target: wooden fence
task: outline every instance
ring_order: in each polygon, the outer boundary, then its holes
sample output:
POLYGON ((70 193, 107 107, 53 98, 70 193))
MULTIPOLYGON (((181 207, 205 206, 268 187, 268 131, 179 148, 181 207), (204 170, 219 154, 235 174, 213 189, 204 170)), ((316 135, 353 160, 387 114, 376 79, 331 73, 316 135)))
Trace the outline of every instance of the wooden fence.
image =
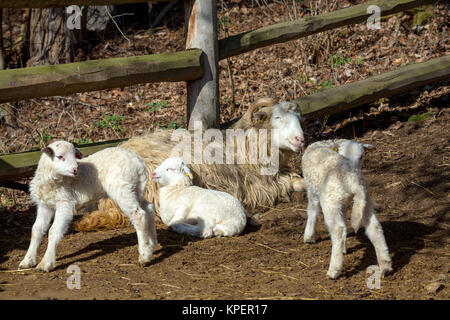
MULTIPOLYGON (((219 127, 219 84, 218 61, 263 47, 292 40, 347 25, 366 22, 371 14, 366 9, 373 4, 379 7, 381 16, 389 15, 434 2, 430 0, 376 0, 316 16, 276 24, 235 35, 219 40, 217 36, 217 0, 184 0, 187 31, 185 51, 134 57, 105 59, 49 66, 33 67, 0 71, 0 103, 25 99, 113 88, 149 82, 187 81, 187 114, 189 123, 195 120, 203 122, 204 127, 219 127)), ((450 55, 407 66, 374 77, 337 87, 295 100, 300 107, 304 116, 308 119, 341 112, 376 100, 380 98, 407 91, 433 82, 450 79, 450 55)), ((12 181, 32 175, 40 155, 40 150, 0 156, 0 186, 17 187, 12 181)), ((43 8, 73 5, 107 5, 144 2, 137 0, 0 0, 0 8, 43 8)), ((107 147, 117 145, 120 141, 109 141, 86 145, 81 147, 83 153, 87 155, 107 147)))

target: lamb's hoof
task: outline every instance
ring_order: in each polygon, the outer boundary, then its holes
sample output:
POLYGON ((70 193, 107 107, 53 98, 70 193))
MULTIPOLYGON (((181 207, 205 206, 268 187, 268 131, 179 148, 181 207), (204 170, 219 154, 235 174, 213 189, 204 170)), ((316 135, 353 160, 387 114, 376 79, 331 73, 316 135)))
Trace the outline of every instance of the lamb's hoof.
POLYGON ((37 264, 36 259, 29 258, 25 257, 19 265, 19 269, 23 269, 34 268, 36 265, 37 264))
POLYGON ((54 270, 55 266, 55 262, 46 263, 45 261, 41 261, 36 267, 35 269, 38 271, 46 272, 50 272, 50 271, 54 270))
POLYGON ((308 244, 312 244, 316 243, 316 238, 313 236, 309 237, 304 237, 304 243, 308 244))
POLYGON ((334 280, 338 278, 340 274, 340 270, 336 269, 331 269, 333 270, 328 270, 327 275, 330 279, 334 280))
POLYGON ((260 227, 262 224, 258 221, 259 215, 258 213, 257 215, 256 215, 252 217, 247 217, 247 224, 251 226, 260 227))
POLYGON ((387 262, 381 267, 380 265, 381 273, 381 277, 383 278, 387 275, 393 272, 393 269, 391 265, 391 261, 387 262))
POLYGON ((145 258, 147 257, 141 257, 140 255, 139 259, 139 263, 140 267, 145 267, 149 265, 150 263, 151 257, 145 258))

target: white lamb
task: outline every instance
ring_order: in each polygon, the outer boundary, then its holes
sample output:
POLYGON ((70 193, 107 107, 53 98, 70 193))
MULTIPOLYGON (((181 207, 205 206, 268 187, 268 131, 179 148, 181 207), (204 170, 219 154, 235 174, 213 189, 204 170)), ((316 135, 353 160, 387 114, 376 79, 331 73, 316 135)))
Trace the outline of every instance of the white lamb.
POLYGON ((25 256, 19 267, 24 268, 30 268, 36 266, 37 260, 37 251, 43 236, 47 232, 53 217, 53 223, 49 231, 48 247, 43 258, 35 269, 49 272, 56 267, 56 247, 65 234, 72 219, 75 210, 82 207, 92 201, 105 197, 109 197, 114 200, 124 213, 129 217, 137 232, 139 255, 139 264, 144 265, 149 263, 154 249, 157 244, 153 205, 144 199, 144 191, 146 187, 147 177, 144 161, 131 151, 117 147, 105 149, 81 160, 81 152, 70 143, 65 141, 57 141, 44 148, 35 175, 30 184, 31 199, 37 204, 37 217, 32 229, 31 243, 25 256))
POLYGON ((160 217, 164 223, 176 232, 204 238, 215 236, 231 236, 240 234, 245 227, 247 218, 245 210, 239 201, 234 197, 227 193, 214 190, 200 188, 192 185, 193 176, 190 170, 184 161, 180 158, 173 157, 165 160, 161 165, 156 168, 152 174, 153 181, 161 183, 160 194, 160 217))
POLYGON ((373 206, 368 194, 368 188, 361 169, 361 159, 365 148, 374 148, 370 145, 362 144, 354 141, 342 139, 320 141, 312 144, 306 149, 302 158, 302 165, 304 180, 307 189, 308 205, 307 212, 308 216, 304 236, 304 243, 311 243, 315 241, 314 236, 316 220, 321 208, 324 215, 324 219, 331 236, 332 246, 332 255, 327 275, 332 279, 338 278, 343 266, 343 255, 346 251, 346 207, 349 201, 353 199, 351 223, 356 233, 362 224, 365 228, 366 234, 375 248, 378 262, 382 275, 392 270, 391 261, 381 225, 376 217, 373 206))

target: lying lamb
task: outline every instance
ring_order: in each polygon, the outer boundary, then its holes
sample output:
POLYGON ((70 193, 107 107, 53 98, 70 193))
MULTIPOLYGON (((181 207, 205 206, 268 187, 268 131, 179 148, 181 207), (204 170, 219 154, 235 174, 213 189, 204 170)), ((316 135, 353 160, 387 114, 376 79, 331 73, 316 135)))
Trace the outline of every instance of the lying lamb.
POLYGON ((314 242, 315 223, 321 208, 324 215, 324 219, 331 236, 332 246, 332 255, 327 275, 332 279, 337 278, 342 270, 343 262, 343 255, 346 251, 346 230, 345 213, 347 203, 353 198, 351 224, 356 233, 362 223, 365 228, 366 234, 375 248, 378 262, 382 275, 392 270, 391 261, 381 225, 376 217, 374 209, 368 194, 368 188, 360 167, 363 153, 365 148, 373 148, 372 146, 345 139, 318 141, 312 144, 306 149, 302 159, 302 165, 304 180, 307 188, 308 206, 307 211, 308 217, 304 235, 304 243, 314 242))
POLYGON ((204 238, 215 236, 232 236, 241 233, 246 224, 246 214, 245 210, 241 204, 236 198, 229 194, 224 192, 197 187, 192 185, 193 176, 190 170, 184 161, 180 158, 173 157, 165 160, 161 165, 156 168, 152 174, 153 181, 161 183, 160 194, 160 216, 163 222, 177 232, 199 237, 204 238))
POLYGON ((20 264, 20 268, 30 268, 36 266, 37 260, 37 251, 43 236, 49 229, 52 217, 54 221, 49 231, 48 247, 42 260, 35 269, 49 272, 55 268, 56 260, 56 247, 65 234, 72 219, 74 211, 93 201, 106 197, 112 198, 131 221, 137 231, 140 264, 145 265, 150 261, 153 251, 157 243, 153 205, 145 200, 144 196, 147 180, 147 175, 144 161, 133 152, 118 147, 105 149, 81 160, 81 152, 70 143, 65 141, 57 141, 44 148, 35 175, 30 184, 31 199, 37 204, 37 217, 32 229, 31 243, 25 257, 20 264))

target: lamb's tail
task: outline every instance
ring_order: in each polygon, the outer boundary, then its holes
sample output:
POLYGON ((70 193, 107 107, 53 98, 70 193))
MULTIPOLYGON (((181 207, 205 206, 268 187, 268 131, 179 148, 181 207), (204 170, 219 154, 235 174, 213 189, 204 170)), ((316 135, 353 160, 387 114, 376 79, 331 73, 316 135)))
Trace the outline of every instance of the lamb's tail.
POLYGON ((361 226, 365 211, 370 210, 372 205, 370 199, 367 198, 367 194, 364 192, 359 192, 354 195, 351 219, 351 223, 352 227, 355 231, 355 233, 358 231, 361 226))

